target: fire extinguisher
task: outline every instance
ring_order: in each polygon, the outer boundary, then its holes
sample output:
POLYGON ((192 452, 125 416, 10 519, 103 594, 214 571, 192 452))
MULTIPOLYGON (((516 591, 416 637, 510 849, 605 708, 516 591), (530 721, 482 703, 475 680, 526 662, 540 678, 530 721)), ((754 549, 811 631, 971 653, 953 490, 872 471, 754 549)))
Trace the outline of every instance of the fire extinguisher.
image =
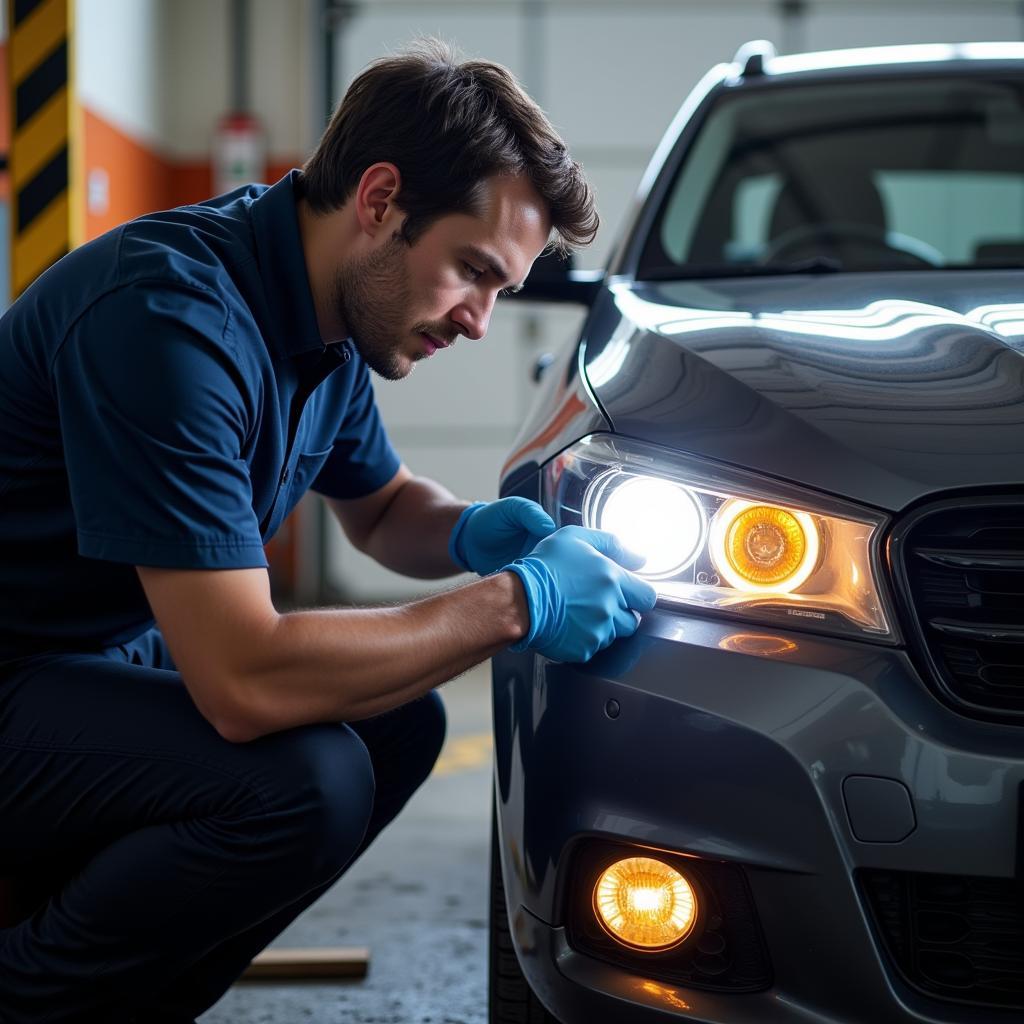
POLYGON ((264 182, 266 175, 266 136, 260 120, 252 114, 234 113, 226 115, 219 120, 216 131, 213 150, 214 189, 217 194, 223 193, 252 182, 264 182))

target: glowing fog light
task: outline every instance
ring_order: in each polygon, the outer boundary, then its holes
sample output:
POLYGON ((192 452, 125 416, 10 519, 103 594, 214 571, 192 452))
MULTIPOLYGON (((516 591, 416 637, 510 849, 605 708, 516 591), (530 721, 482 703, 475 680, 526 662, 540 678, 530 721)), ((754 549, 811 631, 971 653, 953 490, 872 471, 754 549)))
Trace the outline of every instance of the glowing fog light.
POLYGON ((651 477, 616 474, 605 479, 595 493, 597 504, 593 525, 616 535, 625 547, 645 557, 645 562, 638 571, 646 577, 659 577, 673 575, 690 564, 700 550, 704 538, 705 522, 702 510, 689 490, 670 481, 651 477))
POLYGON ((820 547, 819 532, 810 516, 805 513, 767 504, 731 499, 720 508, 711 526, 710 543, 712 557, 720 573, 734 588, 750 592, 790 592, 807 580, 817 563, 820 547))
POLYGON ((682 942, 692 930, 697 916, 697 900, 692 886, 678 871, 661 861, 646 857, 632 857, 614 863, 603 871, 595 887, 593 899, 595 914, 606 931, 619 942, 637 949, 652 951, 664 950, 682 942))

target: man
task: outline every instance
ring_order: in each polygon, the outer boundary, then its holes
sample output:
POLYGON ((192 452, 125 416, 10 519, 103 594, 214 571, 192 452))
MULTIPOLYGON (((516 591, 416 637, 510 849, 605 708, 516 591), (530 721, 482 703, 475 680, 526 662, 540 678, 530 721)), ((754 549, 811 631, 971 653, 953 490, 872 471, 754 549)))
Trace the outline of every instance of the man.
POLYGON ((389 444, 373 403, 368 370, 393 380, 457 339, 482 339, 498 292, 518 288, 553 232, 561 245, 589 242, 598 224, 589 188, 546 119, 505 70, 488 62, 457 63, 439 47, 424 46, 373 65, 353 83, 304 171, 196 206, 141 218, 75 251, 40 278, 0 322, 0 871, 52 863, 65 872, 63 885, 32 919, 0 933, 0 1020, 6 1022, 189 1021, 215 1002, 257 952, 337 879, 426 778, 442 744, 445 717, 433 688, 512 643, 564 660, 581 660, 637 627, 638 612, 653 606, 653 588, 627 570, 636 564, 608 534, 555 526, 538 505, 518 499, 469 506, 403 466, 389 444), (350 539, 393 570, 439 578, 469 568, 483 579, 432 598, 392 608, 277 612, 271 601, 262 546, 309 487, 324 494, 350 539))

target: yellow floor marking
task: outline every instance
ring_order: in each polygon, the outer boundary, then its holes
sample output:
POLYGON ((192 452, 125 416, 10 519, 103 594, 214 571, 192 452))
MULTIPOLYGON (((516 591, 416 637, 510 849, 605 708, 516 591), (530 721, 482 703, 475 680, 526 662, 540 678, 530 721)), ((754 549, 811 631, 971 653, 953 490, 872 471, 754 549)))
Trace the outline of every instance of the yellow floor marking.
POLYGON ((447 741, 434 769, 433 775, 449 775, 478 768, 489 763, 492 755, 493 747, 492 733, 487 732, 476 734, 453 737, 447 741))

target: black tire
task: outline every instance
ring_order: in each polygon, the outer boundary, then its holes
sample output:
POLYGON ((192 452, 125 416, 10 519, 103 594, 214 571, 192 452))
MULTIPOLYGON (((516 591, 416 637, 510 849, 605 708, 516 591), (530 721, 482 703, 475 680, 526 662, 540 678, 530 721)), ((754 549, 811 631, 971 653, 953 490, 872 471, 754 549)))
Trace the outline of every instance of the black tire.
POLYGON ((522 972, 513 946, 506 906, 498 845, 496 812, 492 804, 491 867, 489 946, 489 969, 488 1016, 489 1024, 561 1024, 546 1009, 531 990, 522 972))

